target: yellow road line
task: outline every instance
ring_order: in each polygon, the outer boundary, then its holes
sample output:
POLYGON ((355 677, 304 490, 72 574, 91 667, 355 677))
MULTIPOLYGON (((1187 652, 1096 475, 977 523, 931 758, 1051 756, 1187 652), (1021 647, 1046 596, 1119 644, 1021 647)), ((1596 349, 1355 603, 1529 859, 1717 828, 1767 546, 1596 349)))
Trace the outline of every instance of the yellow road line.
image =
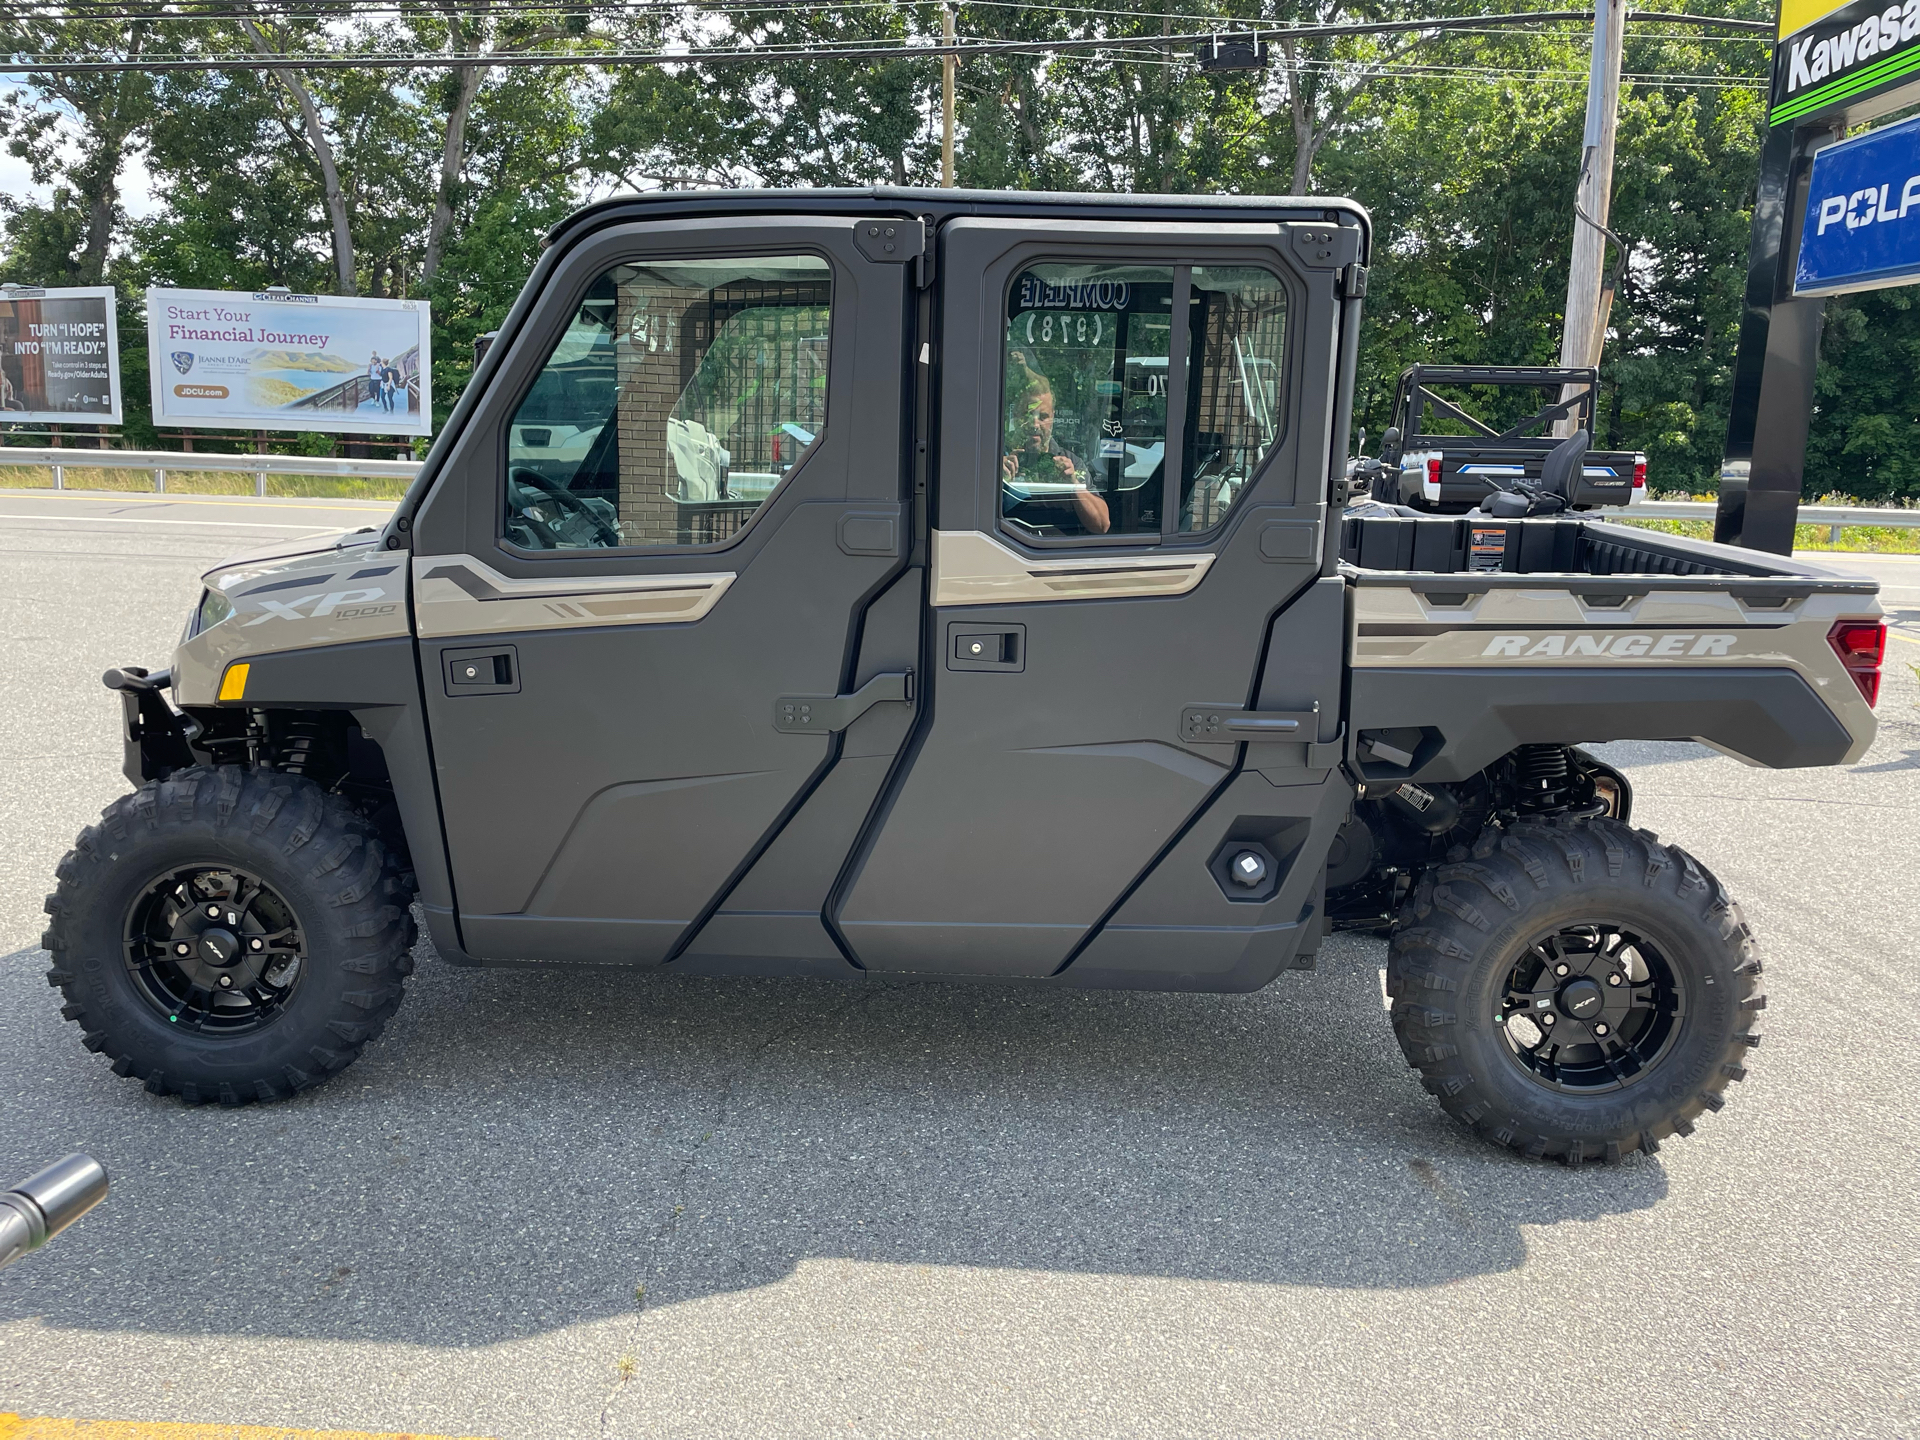
POLYGON ((344 1431, 326 1431, 245 1425, 70 1419, 0 1414, 0 1440, 454 1440, 448 1437, 411 1433, 344 1431))
POLYGON ((1910 644, 1920 644, 1920 637, 1909 636, 1889 627, 1888 633, 1891 638, 1898 639, 1910 644))
POLYGON ((320 497, 309 497, 299 500, 277 497, 260 497, 249 494, 217 495, 200 495, 156 494, 149 492, 100 492, 8 490, 0 487, 0 499, 37 499, 88 500, 102 502, 164 504, 242 504, 255 503, 264 498, 272 502, 269 508, 276 510, 307 509, 331 510, 379 507, 392 508, 399 503, 397 498, 392 500, 356 497, 341 497, 334 503, 308 503, 320 497))

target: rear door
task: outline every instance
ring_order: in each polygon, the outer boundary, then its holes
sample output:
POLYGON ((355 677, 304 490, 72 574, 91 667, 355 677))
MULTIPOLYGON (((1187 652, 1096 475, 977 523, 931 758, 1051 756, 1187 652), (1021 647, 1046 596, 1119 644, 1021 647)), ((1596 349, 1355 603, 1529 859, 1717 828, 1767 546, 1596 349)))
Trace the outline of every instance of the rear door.
MULTIPOLYGON (((458 437, 416 525, 413 600, 462 941, 479 958, 656 964, 680 952, 835 764, 846 720, 831 703, 853 677, 865 610, 902 570, 906 321, 913 243, 859 244, 865 220, 784 216, 627 224, 588 234, 548 272, 485 396, 458 437)), ((768 948, 835 952, 818 916, 826 882, 812 909, 763 934, 768 948)), ((876 691, 882 709, 907 711, 905 669, 876 691)))
MULTIPOLYGON (((1238 750, 1184 727, 1190 707, 1252 704, 1273 617, 1310 588, 1319 573, 1335 376, 1336 273, 1359 257, 1357 231, 1334 224, 1126 224, 965 218, 942 227, 938 468, 923 714, 916 748, 833 911, 848 949, 870 970, 1034 976, 1054 973, 1230 777, 1238 750)), ((1302 639, 1316 649, 1285 703, 1323 711, 1298 739, 1332 739, 1339 724, 1338 603, 1302 639)), ((1288 693, 1289 675, 1277 674, 1260 698, 1288 693)))

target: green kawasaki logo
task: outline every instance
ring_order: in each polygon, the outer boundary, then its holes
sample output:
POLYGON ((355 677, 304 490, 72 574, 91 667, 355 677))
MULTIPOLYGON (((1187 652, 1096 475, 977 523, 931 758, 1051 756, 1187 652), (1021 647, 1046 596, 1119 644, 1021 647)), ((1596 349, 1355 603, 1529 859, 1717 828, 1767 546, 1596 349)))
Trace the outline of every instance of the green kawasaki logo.
MULTIPOLYGON (((1920 70, 1920 20, 1920 0, 1905 0, 1836 31, 1818 27, 1788 39, 1784 46, 1784 63, 1776 50, 1775 93, 1779 98, 1770 111, 1769 122, 1776 125, 1800 117, 1920 70)), ((1856 6, 1843 13, 1858 14, 1856 6)))

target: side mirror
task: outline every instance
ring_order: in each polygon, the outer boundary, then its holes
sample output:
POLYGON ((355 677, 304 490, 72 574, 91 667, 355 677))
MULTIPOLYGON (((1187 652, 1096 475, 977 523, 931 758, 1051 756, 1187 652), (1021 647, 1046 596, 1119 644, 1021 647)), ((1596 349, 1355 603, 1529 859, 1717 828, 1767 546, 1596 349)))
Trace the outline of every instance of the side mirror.
POLYGON ((1381 460, 1387 464, 1397 464, 1400 458, 1400 449, 1402 438, 1402 431, 1397 427, 1390 427, 1382 434, 1381 447, 1381 460))

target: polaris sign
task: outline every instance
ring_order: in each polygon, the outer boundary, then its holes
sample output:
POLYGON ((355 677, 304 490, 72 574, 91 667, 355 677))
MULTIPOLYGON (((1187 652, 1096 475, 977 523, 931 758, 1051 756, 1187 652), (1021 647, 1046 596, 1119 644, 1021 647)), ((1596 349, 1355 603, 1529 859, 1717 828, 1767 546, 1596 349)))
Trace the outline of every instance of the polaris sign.
POLYGON ((1793 290, 1796 296, 1822 296, 1920 282, 1920 119, 1914 119, 1823 148, 1813 158, 1793 290))

